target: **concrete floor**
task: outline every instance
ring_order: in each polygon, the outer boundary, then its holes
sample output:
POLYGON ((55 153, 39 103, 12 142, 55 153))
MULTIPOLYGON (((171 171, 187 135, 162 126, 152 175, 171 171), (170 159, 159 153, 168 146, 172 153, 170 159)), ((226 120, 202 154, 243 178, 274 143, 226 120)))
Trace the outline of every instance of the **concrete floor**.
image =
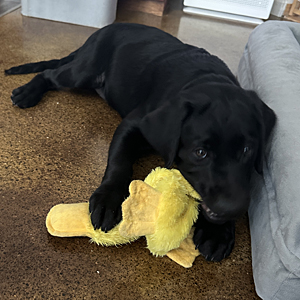
POLYGON ((0 0, 0 17, 12 11, 21 6, 21 0, 0 0))
MULTIPOLYGON (((191 269, 184 269, 165 257, 154 258, 145 247, 145 242, 143 238, 131 244, 120 247, 103 247, 90 244, 87 238, 56 238, 48 235, 45 226, 45 218, 51 207, 59 203, 85 202, 100 182, 105 166, 109 144, 120 117, 93 92, 71 91, 49 92, 38 106, 25 110, 12 107, 10 99, 11 91, 31 79, 34 75, 4 76, 3 70, 17 64, 62 57, 80 46, 95 29, 24 17, 17 10, 0 18, 0 62, 1 66, 0 79, 0 207, 1 216, 0 229, 0 299, 228 299, 259 299, 255 292, 252 276, 250 238, 247 217, 238 220, 236 244, 232 254, 220 263, 206 262, 203 257, 198 257, 191 269)), ((120 4, 117 21, 137 22, 157 26, 179 37, 186 42, 203 47, 222 58, 234 72, 253 26, 183 15, 179 5, 172 6, 167 15, 162 18, 140 13, 126 12, 120 4)), ((135 178, 144 178, 151 169, 163 163, 157 156, 140 160, 135 166, 135 178)))

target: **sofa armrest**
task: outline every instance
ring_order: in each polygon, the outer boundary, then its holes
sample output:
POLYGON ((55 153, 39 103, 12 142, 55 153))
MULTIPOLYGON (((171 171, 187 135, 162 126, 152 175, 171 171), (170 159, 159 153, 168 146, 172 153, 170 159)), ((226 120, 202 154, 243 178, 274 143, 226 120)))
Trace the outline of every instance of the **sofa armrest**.
POLYGON ((240 62, 237 76, 242 88, 255 90, 262 100, 274 110, 278 119, 266 158, 262 176, 254 175, 254 185, 252 199, 249 210, 249 216, 251 235, 253 270, 255 284, 258 295, 264 299, 278 299, 296 300, 300 299, 300 44, 300 24, 280 21, 267 21, 255 29, 251 34, 240 62))

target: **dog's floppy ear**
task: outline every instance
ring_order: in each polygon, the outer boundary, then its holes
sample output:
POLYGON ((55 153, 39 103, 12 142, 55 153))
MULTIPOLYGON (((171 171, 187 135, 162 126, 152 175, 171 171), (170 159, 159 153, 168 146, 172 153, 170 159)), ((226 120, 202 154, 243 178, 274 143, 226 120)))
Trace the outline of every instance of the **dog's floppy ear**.
POLYGON ((174 102, 176 103, 169 102, 149 113, 143 118, 140 124, 140 128, 141 132, 151 146, 162 156, 165 161, 166 168, 171 168, 177 154, 180 138, 182 125, 185 119, 194 112, 198 113, 199 115, 210 106, 211 101, 205 94, 199 94, 193 97, 183 89, 179 95, 180 100, 174 102))
POLYGON ((174 161, 178 148, 180 137, 182 122, 186 114, 186 109, 176 109, 174 106, 173 108, 171 103, 167 103, 151 112, 145 116, 142 120, 140 124, 140 129, 143 135, 152 147, 162 156, 165 161, 165 164, 167 168, 171 167, 174 161))
POLYGON ((255 167, 256 171, 260 174, 262 174, 263 164, 264 155, 265 147, 267 143, 267 141, 275 125, 276 121, 276 116, 272 109, 271 109, 263 102, 259 99, 260 100, 261 122, 261 126, 260 141, 259 145, 258 152, 255 162, 255 167))

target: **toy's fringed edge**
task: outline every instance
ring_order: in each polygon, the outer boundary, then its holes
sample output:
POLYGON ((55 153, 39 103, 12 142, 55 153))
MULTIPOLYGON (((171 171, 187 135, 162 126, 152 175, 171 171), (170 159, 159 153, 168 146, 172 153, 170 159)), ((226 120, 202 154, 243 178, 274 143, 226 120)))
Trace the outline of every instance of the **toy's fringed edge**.
POLYGON ((122 236, 119 232, 119 230, 120 224, 119 224, 113 228, 113 229, 106 233, 102 231, 99 229, 95 230, 90 222, 89 237, 91 238, 90 241, 92 243, 96 243, 97 245, 106 246, 116 246, 130 243, 138 239, 140 237, 138 236, 134 237, 122 236))

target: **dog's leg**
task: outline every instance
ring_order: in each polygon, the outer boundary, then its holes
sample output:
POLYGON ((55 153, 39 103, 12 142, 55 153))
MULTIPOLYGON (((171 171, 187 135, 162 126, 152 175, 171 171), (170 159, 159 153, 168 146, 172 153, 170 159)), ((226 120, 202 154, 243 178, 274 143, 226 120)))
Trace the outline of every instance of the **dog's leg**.
POLYGON ((133 122, 125 118, 118 127, 115 133, 110 147, 107 167, 101 184, 92 195, 90 199, 90 210, 92 223, 95 229, 101 228, 102 230, 107 232, 120 222, 122 217, 121 208, 122 203, 128 195, 128 190, 133 170, 132 167, 135 160, 151 149, 149 145, 143 137, 138 128, 133 122))
POLYGON ((47 81, 44 77, 42 73, 41 73, 37 75, 30 81, 30 82, 22 86, 17 88, 12 91, 11 99, 13 104, 18 107, 23 108, 28 108, 36 105, 41 100, 43 96, 47 91, 51 89, 50 87, 51 82, 47 81))
POLYGON ((101 69, 97 70, 97 73, 89 64, 83 65, 81 59, 75 61, 77 62, 72 61, 69 63, 63 65, 56 69, 48 69, 35 76, 30 82, 20 87, 13 90, 11 97, 13 104, 21 108, 26 108, 34 106, 40 101, 45 93, 50 90, 57 90, 61 88, 80 88, 93 89, 97 88, 97 75, 101 75, 101 69), (95 72, 89 71, 94 70, 95 72))
POLYGON ((206 260, 211 261, 220 261, 224 258, 228 257, 232 250, 234 245, 235 239, 235 221, 228 221, 223 224, 214 224, 207 221, 200 211, 198 221, 197 219, 195 226, 195 230, 193 239, 196 246, 200 253, 204 256, 206 260))
POLYGON ((66 57, 60 60, 50 60, 50 61, 27 64, 9 69, 5 74, 18 74, 38 72, 43 71, 34 77, 30 82, 14 90, 11 97, 13 104, 21 108, 25 108, 35 106, 41 99, 44 93, 50 90, 56 90, 62 88, 78 88, 95 89, 99 88, 99 84, 98 79, 109 66, 114 49, 113 40, 113 31, 110 31, 110 27, 106 27, 97 31, 87 39, 84 45, 66 57))

